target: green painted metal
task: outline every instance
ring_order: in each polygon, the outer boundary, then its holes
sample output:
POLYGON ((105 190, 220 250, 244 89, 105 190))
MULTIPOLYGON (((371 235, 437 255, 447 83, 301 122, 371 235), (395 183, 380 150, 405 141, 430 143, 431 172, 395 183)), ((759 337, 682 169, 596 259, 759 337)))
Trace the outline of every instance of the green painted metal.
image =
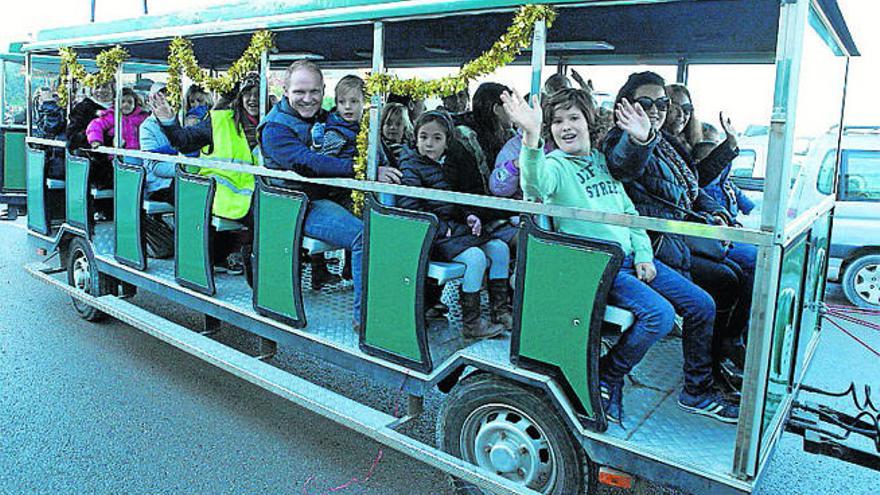
POLYGON ((28 219, 27 221, 28 229, 39 233, 48 234, 49 230, 48 219, 46 211, 45 166, 45 151, 28 148, 26 152, 27 180, 27 209, 28 219))
POLYGON ((141 168, 125 167, 115 164, 114 169, 114 184, 115 256, 119 261, 142 269, 146 269, 146 257, 143 249, 141 213, 142 191, 145 171, 141 168))
MULTIPOLYGON (((807 252, 807 238, 805 234, 784 249, 781 266, 779 285, 771 343, 769 372, 762 419, 762 436, 765 440, 775 429, 768 427, 776 420, 782 404, 791 392, 792 374, 795 361, 795 348, 800 326, 801 306, 804 294, 803 285, 805 264, 807 252)), ((772 442, 763 441, 761 446, 772 445, 772 442)))
POLYGON ((805 282, 804 296, 806 304, 810 306, 810 311, 804 314, 801 325, 802 333, 808 330, 819 331, 818 318, 818 303, 824 299, 824 293, 826 282, 827 262, 830 249, 831 210, 816 220, 811 230, 810 237, 810 251, 808 259, 809 266, 805 282))
POLYGON ((528 236, 526 266, 522 307, 519 355, 524 357, 558 367, 582 404, 587 416, 594 417, 597 406, 591 403, 589 385, 589 370, 587 364, 593 306, 605 269, 613 257, 609 253, 582 247, 574 247, 528 236))
POLYGON ((305 316, 298 313, 295 301, 295 271, 299 268, 295 262, 296 250, 300 248, 295 245, 296 229, 296 221, 305 203, 303 197, 283 195, 259 189, 258 229, 256 242, 259 262, 256 267, 256 303, 260 308, 292 320, 301 320, 305 316))
POLYGON ((15 131, 7 129, 3 133, 4 144, 3 163, 3 185, 4 191, 22 191, 27 188, 26 177, 25 139, 26 135, 25 131, 15 131))
POLYGON ((88 159, 83 157, 78 157, 68 154, 66 158, 66 189, 65 187, 66 222, 84 229, 88 224, 88 179, 90 163, 88 159))
POLYGON ((419 362, 425 361, 419 346, 417 328, 423 315, 417 309, 416 301, 423 284, 418 283, 420 269, 426 270, 428 258, 420 259, 431 224, 428 220, 381 212, 371 209, 369 220, 368 248, 369 252, 367 269, 369 274, 366 289, 365 344, 419 362))
POLYGON ((180 173, 176 179, 175 244, 176 277, 182 282, 212 293, 213 284, 208 245, 209 225, 210 217, 208 213, 213 200, 212 188, 209 182, 190 179, 180 173))

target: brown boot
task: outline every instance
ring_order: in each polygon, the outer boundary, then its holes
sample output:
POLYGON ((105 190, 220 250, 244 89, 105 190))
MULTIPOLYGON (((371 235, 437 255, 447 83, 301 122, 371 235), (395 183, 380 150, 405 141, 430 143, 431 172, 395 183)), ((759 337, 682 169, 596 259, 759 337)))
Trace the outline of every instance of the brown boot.
POLYGON ((489 301, 491 321, 502 326, 505 330, 511 330, 513 326, 513 319, 508 302, 509 292, 508 290, 507 279, 488 280, 489 301))
POLYGON ((497 325, 488 326, 481 316, 480 307, 480 292, 470 293, 459 290, 459 299, 462 310, 462 334, 467 339, 479 339, 495 337, 503 332, 503 328, 497 325))

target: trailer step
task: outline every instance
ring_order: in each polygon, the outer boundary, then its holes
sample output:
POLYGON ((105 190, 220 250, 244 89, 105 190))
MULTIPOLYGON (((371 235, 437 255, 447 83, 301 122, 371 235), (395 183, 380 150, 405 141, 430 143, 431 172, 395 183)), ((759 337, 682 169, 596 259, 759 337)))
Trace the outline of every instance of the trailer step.
POLYGON ((537 492, 518 485, 500 476, 483 471, 473 465, 394 430, 406 421, 364 405, 271 365, 255 357, 236 350, 150 312, 125 300, 112 295, 95 297, 80 291, 47 273, 48 265, 39 262, 26 265, 25 270, 35 278, 53 286, 119 320, 283 398, 411 457, 457 477, 499 494, 524 495, 537 495, 537 492))

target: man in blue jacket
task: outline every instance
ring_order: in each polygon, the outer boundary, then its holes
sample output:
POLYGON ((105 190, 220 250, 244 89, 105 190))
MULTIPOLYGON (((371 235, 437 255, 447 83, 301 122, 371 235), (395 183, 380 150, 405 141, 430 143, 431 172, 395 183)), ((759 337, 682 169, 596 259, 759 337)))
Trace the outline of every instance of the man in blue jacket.
MULTIPOLYGON (((258 132, 262 155, 267 168, 293 171, 307 177, 353 177, 353 161, 319 154, 311 149, 311 128, 315 123, 326 122, 327 113, 321 109, 324 93, 323 75, 317 65, 307 60, 301 60, 293 63, 287 70, 285 76, 285 96, 272 109, 259 126, 258 132)), ((348 192, 343 189, 318 185, 285 181, 285 186, 303 191, 309 196, 310 200, 304 224, 304 234, 352 252, 352 276, 354 284, 354 303, 353 322, 356 329, 360 325, 361 278, 363 242, 363 222, 339 203, 347 200, 348 192)), ((400 172, 383 166, 379 173, 379 179, 388 182, 400 183, 400 172)))

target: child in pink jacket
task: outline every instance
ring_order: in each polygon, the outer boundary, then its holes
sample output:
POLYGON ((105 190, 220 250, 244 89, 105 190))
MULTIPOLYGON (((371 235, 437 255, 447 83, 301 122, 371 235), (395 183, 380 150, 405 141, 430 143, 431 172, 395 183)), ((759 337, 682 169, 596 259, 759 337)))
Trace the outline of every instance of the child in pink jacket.
MULTIPOLYGON (((129 88, 123 88, 121 103, 122 117, 121 121, 122 147, 126 149, 139 149, 139 126, 150 115, 138 105, 135 93, 129 88)), ((106 140, 112 139, 114 135, 114 111, 112 107, 101 112, 98 117, 92 120, 86 130, 86 136, 92 148, 102 146, 106 140)))

